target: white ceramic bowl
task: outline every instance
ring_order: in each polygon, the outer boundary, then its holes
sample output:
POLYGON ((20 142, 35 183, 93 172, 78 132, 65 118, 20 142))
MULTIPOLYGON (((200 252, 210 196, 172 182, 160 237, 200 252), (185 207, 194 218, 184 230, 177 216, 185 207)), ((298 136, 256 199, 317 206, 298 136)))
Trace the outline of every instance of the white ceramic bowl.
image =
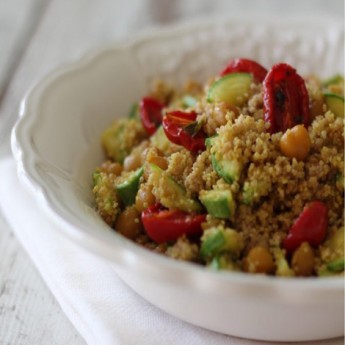
POLYGON ((301 74, 315 73, 324 76, 343 71, 343 44, 344 36, 342 24, 322 22, 274 22, 247 18, 246 21, 231 19, 220 22, 194 24, 176 28, 168 28, 141 37, 128 43, 96 52, 51 74, 32 89, 22 103, 19 120, 14 129, 12 139, 13 152, 18 165, 19 175, 48 214, 73 241, 112 262, 117 272, 125 282, 146 299, 169 313, 193 324, 230 335, 263 340, 288 341, 322 339, 344 335, 344 279, 287 279, 222 272, 217 273, 192 264, 178 262, 148 251, 127 240, 108 228, 92 208, 91 172, 104 159, 100 145, 100 134, 115 118, 125 116, 131 104, 146 93, 150 81, 156 77, 177 83, 193 78, 203 80, 220 70, 229 58, 242 56, 252 58, 268 67, 277 62, 286 61, 296 67, 301 74))

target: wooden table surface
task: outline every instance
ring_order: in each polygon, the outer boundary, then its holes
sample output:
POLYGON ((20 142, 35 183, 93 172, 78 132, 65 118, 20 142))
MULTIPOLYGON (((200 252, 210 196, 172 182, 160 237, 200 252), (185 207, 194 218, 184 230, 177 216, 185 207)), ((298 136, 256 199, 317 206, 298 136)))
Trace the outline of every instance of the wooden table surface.
MULTIPOLYGON (((65 62, 76 58, 90 49, 119 40, 123 40, 128 35, 156 26, 199 18, 217 17, 237 13, 243 15, 269 12, 276 16, 299 15, 327 15, 342 19, 344 15, 344 4, 342 0, 325 1, 321 0, 295 0, 287 2, 280 0, 250 0, 244 1, 214 0, 125 0, 0 0, 0 158, 9 154, 9 133, 17 115, 20 100, 32 84, 54 68, 65 62)), ((38 272, 4 220, 0 209, 0 345, 55 344, 86 344, 62 312, 54 297, 46 287, 38 272)))

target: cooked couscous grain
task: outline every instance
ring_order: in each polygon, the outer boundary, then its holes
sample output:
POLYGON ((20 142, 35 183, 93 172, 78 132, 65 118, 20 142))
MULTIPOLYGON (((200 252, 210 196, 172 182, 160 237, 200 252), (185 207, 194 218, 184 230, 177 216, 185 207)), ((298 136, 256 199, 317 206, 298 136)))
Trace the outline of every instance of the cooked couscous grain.
POLYGON ((150 115, 151 108, 138 110, 137 117, 117 120, 102 136, 102 143, 108 160, 93 174, 96 209, 109 225, 141 245, 175 259, 191 261, 215 269, 286 276, 325 276, 343 274, 344 258, 344 119, 338 106, 340 101, 344 106, 343 79, 339 77, 325 83, 313 76, 303 80, 291 66, 279 63, 263 75, 264 68, 256 69, 257 63, 244 59, 241 65, 248 65, 248 71, 226 69, 227 73, 211 78, 205 86, 189 80, 182 89, 177 90, 161 81, 156 82, 147 97, 155 113, 150 115), (125 230, 126 214, 130 214, 130 227, 125 230), (134 203, 130 206, 123 196, 128 196, 134 203), (278 74, 284 81, 277 81, 278 74))

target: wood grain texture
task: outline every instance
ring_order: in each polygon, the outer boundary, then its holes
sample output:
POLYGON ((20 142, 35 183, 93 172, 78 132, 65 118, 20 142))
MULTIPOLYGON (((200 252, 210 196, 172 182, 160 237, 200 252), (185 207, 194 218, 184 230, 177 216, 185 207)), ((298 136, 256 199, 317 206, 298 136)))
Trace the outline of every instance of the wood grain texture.
MULTIPOLYGON (((155 26, 169 24, 199 18, 206 18, 237 14, 262 14, 269 11, 275 15, 285 16, 298 12, 299 15, 313 14, 343 18, 344 4, 342 0, 311 0, 299 1, 261 0, 259 7, 257 0, 238 1, 224 0, 100 0, 96 1, 92 0, 0 0, 0 94, 4 94, 2 100, 0 95, 0 157, 9 151, 9 131, 17 116, 20 101, 27 90, 47 73, 61 64, 76 58, 89 50, 112 42, 124 40, 127 35, 137 33, 155 26), (282 14, 281 7, 284 3, 285 9, 282 14)), ((85 344, 64 315, 26 254, 1 217, 0 209, 0 345, 85 344)))
POLYGON ((0 155, 4 151, 3 144, 8 137, 13 121, 11 121, 10 114, 1 111, 1 104, 6 92, 11 79, 17 68, 34 32, 35 32, 49 0, 14 0, 10 1, 0 1, 0 45, 1 49, 0 60, 0 155))
POLYGON ((32 264, 29 258, 3 220, 0 215, 0 251, 1 255, 0 266, 0 345, 9 345, 46 344, 58 345, 67 344, 83 345, 86 344, 65 316, 57 303, 32 264))
MULTIPOLYGON (((2 217, 0 209, 0 251, 1 255, 0 266, 0 345, 53 344, 73 344, 79 345, 86 344, 66 317, 39 275, 35 268, 2 217)), ((41 0, 12 1, 0 1, 0 43, 1 49, 0 62, 0 157, 9 150, 8 138, 10 129, 16 116, 19 101, 25 91, 23 87, 13 94, 15 88, 10 88, 10 82, 26 54, 26 50, 29 46, 32 38, 38 28, 40 20, 49 1, 41 0), (12 105, 2 106, 11 99, 12 105)), ((24 88, 28 87, 30 83, 29 79, 24 88)))
POLYGON ((0 60, 0 101, 12 74, 16 68, 24 51, 28 41, 30 40, 32 33, 35 29, 47 2, 40 0, 26 0, 24 1, 16 0, 10 1, 1 1, 0 6, 0 45, 1 49, 0 60))

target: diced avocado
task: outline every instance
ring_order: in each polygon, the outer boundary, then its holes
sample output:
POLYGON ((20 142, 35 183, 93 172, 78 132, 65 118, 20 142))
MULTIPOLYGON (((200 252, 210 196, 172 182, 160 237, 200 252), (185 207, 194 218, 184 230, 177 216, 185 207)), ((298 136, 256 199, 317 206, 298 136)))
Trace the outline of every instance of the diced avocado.
POLYGON ((246 205, 253 205, 254 203, 259 201, 261 197, 268 195, 271 190, 272 183, 264 178, 260 180, 253 179, 245 182, 243 186, 242 197, 242 202, 246 205))
POLYGON ((285 256, 281 256, 275 263, 276 263, 276 273, 275 271, 276 276, 287 277, 292 277, 296 274, 295 273, 291 268, 285 256))
POLYGON ((324 244, 321 245, 320 250, 321 257, 323 261, 324 262, 328 263, 344 257, 344 228, 341 228, 330 235, 330 237, 326 240, 324 244))
POLYGON ((232 256, 226 253, 224 253, 214 257, 210 263, 208 265, 211 269, 216 270, 221 270, 238 271, 240 270, 238 264, 233 260, 232 256))
POLYGON ((189 95, 185 95, 182 99, 182 104, 184 108, 188 108, 193 107, 196 105, 197 101, 198 100, 194 97, 189 95))
POLYGON ((245 205, 251 205, 254 203, 254 199, 255 191, 253 188, 249 187, 249 185, 247 181, 246 181, 243 186, 242 200, 245 205))
POLYGON ((204 233, 201 240, 202 242, 200 251, 201 255, 204 260, 210 261, 217 255, 221 253, 226 253, 230 254, 233 258, 237 258, 240 254, 243 249, 244 245, 243 238, 239 233, 232 229, 220 226, 214 227, 207 230, 204 233))
POLYGON ((172 145, 171 143, 165 134, 164 130, 162 126, 160 126, 156 131, 150 138, 152 145, 156 147, 163 152, 167 152, 171 146, 172 145))
POLYGON ((218 136, 218 134, 216 134, 212 136, 205 139, 205 143, 206 147, 210 149, 212 146, 214 142, 214 141, 218 136))
POLYGON ((275 275, 277 276, 290 277, 295 275, 294 271, 290 267, 284 252, 281 248, 276 248, 272 251, 275 259, 276 269, 275 275))
POLYGON ((146 134, 140 122, 134 119, 125 119, 121 119, 115 120, 113 124, 107 129, 103 133, 101 139, 102 144, 104 149, 107 156, 111 158, 116 162, 123 163, 124 159, 128 155, 134 146, 138 144, 142 139, 146 137, 146 134))
POLYGON ((320 250, 320 254, 322 261, 324 264, 317 272, 319 276, 327 276, 334 275, 343 271, 344 269, 344 228, 340 228, 329 235, 328 239, 321 245, 320 250))
POLYGON ((333 272, 340 272, 344 271, 344 265, 345 263, 344 258, 340 258, 340 259, 335 260, 329 263, 328 262, 327 269, 333 272))
MULTIPOLYGON (((331 269, 330 269, 328 265, 326 265, 317 270, 317 275, 320 277, 324 277, 335 276, 342 275, 343 277, 344 272, 344 268, 342 267, 341 271, 339 266, 339 270, 331 269)), ((339 259, 339 263, 341 264, 341 262, 339 259)), ((337 266, 336 268, 338 268, 337 266)))
POLYGON ((276 271, 275 273, 277 276, 281 276, 288 277, 294 276, 294 272, 290 267, 286 259, 287 258, 282 257, 277 261, 276 262, 276 271))
POLYGON ((323 82, 322 87, 323 85, 323 90, 325 93, 329 93, 336 94, 342 96, 344 96, 344 79, 342 75, 336 75, 332 77, 323 82))
MULTIPOLYGON (((231 184, 234 182, 239 180, 242 170, 242 165, 238 161, 234 160, 227 160, 220 157, 216 158, 216 154, 211 152, 211 158, 212 166, 219 176, 223 178, 225 182, 231 184)), ((205 145, 210 149, 217 139, 219 134, 209 137, 205 141, 205 145)))
POLYGON ((103 219, 107 223, 111 226, 113 225, 120 210, 118 201, 118 197, 116 191, 114 187, 114 178, 113 176, 97 170, 92 174, 93 182, 93 188, 92 190, 95 197, 96 208, 98 212, 103 219))
POLYGON ((338 117, 344 118, 344 97, 340 95, 333 93, 325 93, 324 95, 326 104, 328 109, 332 112, 338 117))
POLYGON ((143 166, 135 171, 132 172, 125 181, 121 183, 116 186, 116 190, 121 200, 125 206, 129 206, 133 204, 134 204, 137 193, 139 188, 140 180, 141 176, 142 176, 144 171, 143 166))
POLYGON ((153 186, 152 192, 162 205, 170 209, 176 209, 181 210, 187 212, 200 212, 202 208, 201 204, 196 200, 188 196, 186 189, 175 181, 170 175, 160 168, 153 164, 149 164, 151 172, 149 177, 149 181, 153 186))
POLYGON ((242 106, 248 97, 248 94, 250 90, 250 86, 253 82, 253 78, 251 74, 247 73, 234 73, 223 76, 219 79, 213 83, 209 89, 207 96, 207 102, 213 102, 217 101, 226 103, 227 105, 242 106))
POLYGON ((217 160, 215 155, 213 153, 211 157, 212 162, 212 166, 219 176, 223 178, 225 182, 231 184, 234 182, 239 180, 242 170, 242 166, 239 162, 235 160, 231 160, 221 159, 217 160))
POLYGON ((93 183, 93 187, 94 187, 101 182, 101 172, 97 170, 93 173, 92 177, 93 183))
POLYGON ((134 119, 139 120, 140 118, 139 111, 139 107, 138 103, 135 103, 131 106, 130 111, 128 117, 130 119, 134 119))
POLYGON ((324 87, 329 87, 327 86, 338 84, 342 84, 344 83, 344 79, 342 75, 338 74, 335 75, 327 79, 322 83, 324 87))
POLYGON ((211 190, 209 191, 201 191, 199 197, 202 203, 206 208, 209 214, 217 218, 228 219, 234 215, 235 211, 235 203, 232 194, 231 190, 211 190))

